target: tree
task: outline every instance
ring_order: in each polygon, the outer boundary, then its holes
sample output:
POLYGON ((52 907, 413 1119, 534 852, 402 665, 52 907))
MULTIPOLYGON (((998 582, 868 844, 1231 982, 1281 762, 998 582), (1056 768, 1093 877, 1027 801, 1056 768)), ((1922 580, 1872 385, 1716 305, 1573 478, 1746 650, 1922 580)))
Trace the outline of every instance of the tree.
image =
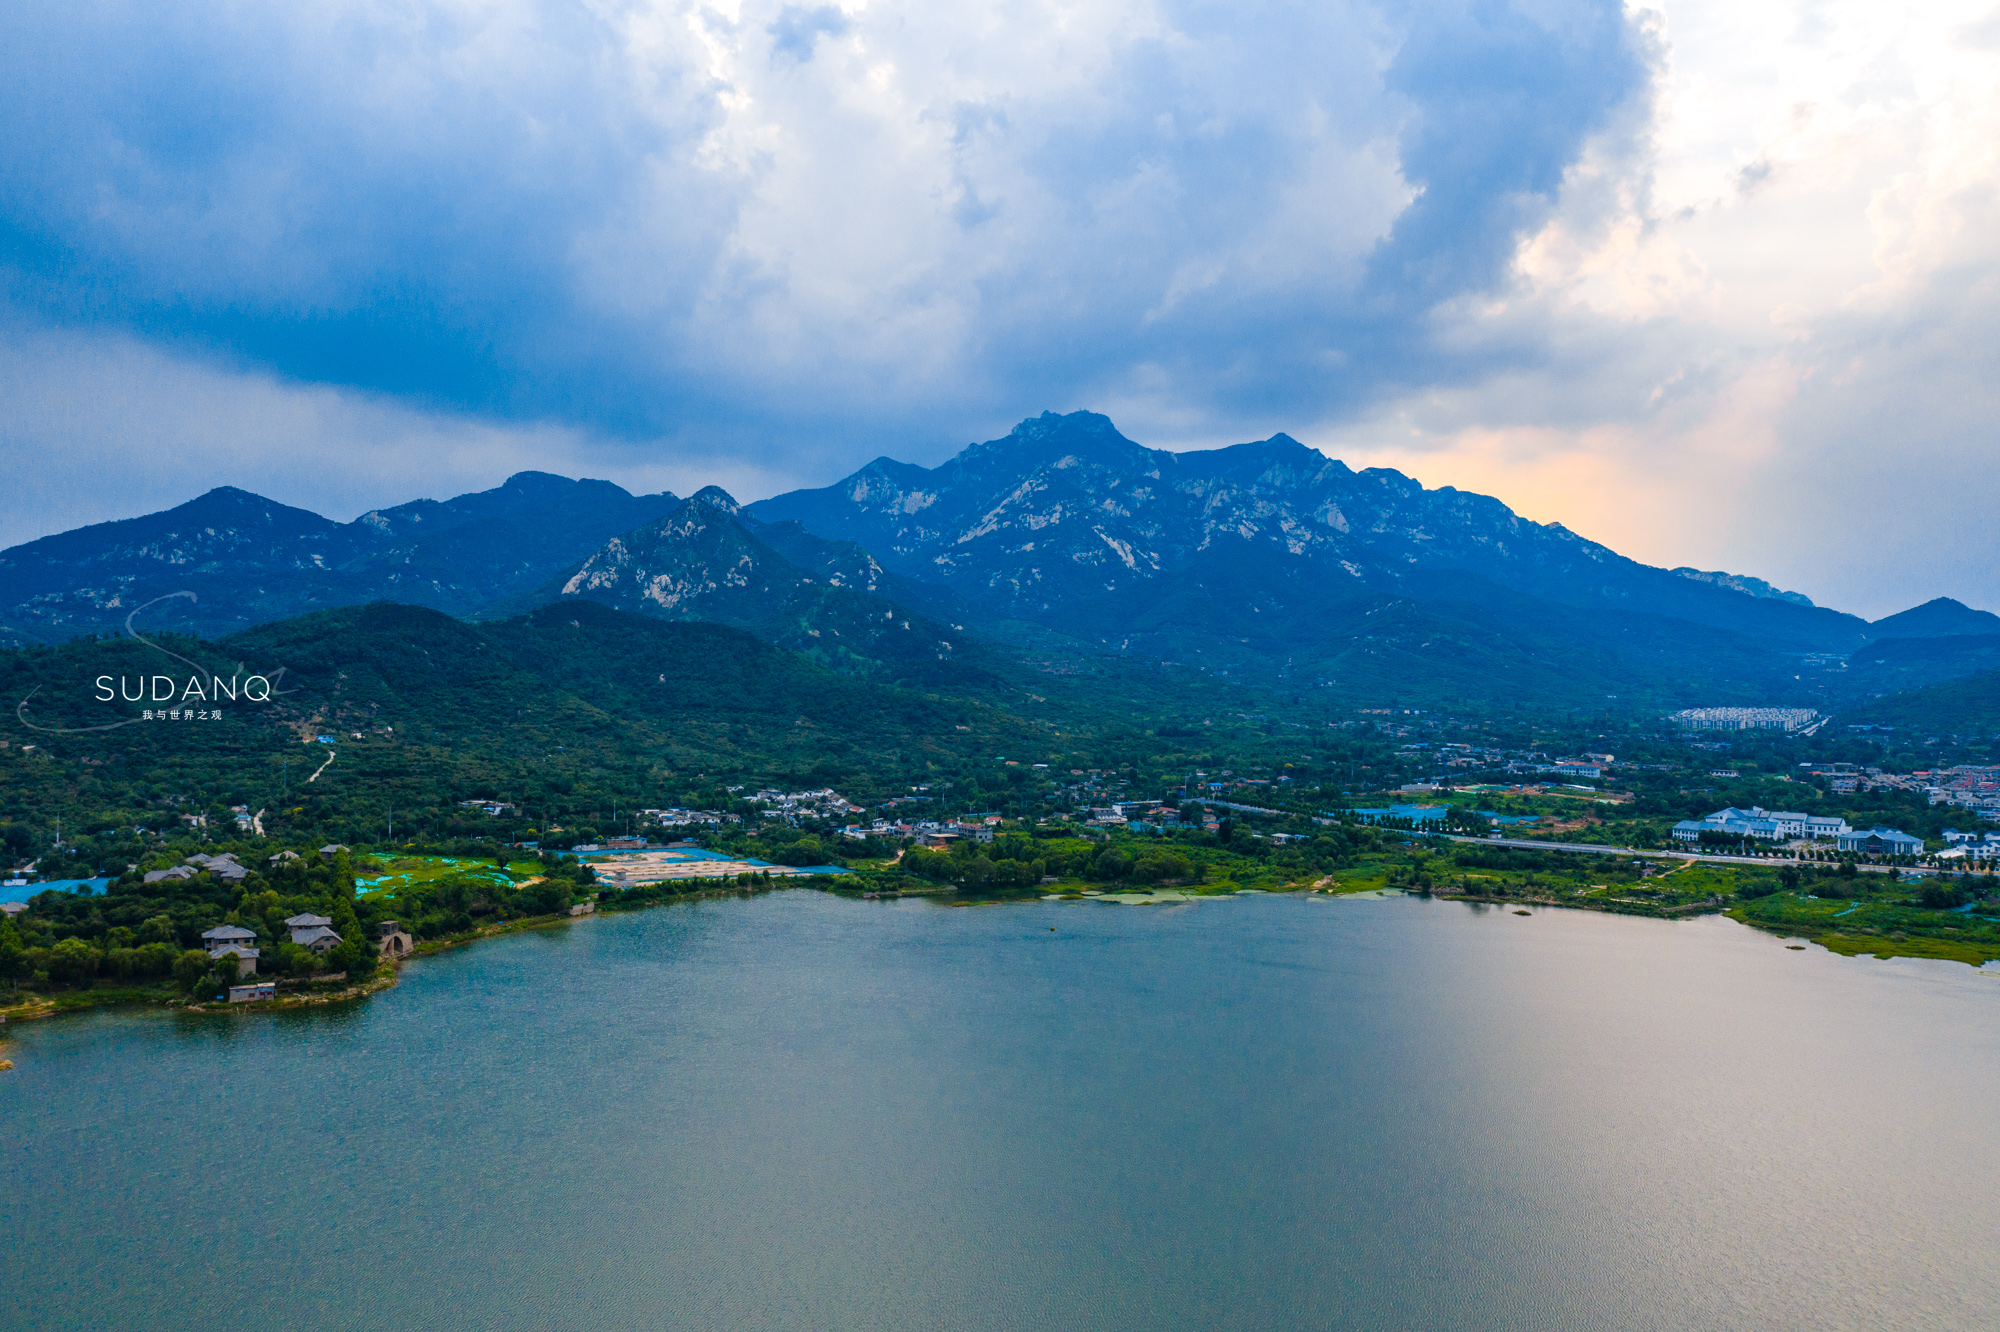
POLYGON ((1143 882, 1176 881, 1186 882, 1197 877, 1196 866, 1185 856, 1174 852, 1150 851, 1141 857, 1132 869, 1132 877, 1143 882))
POLYGON ((205 952, 197 949, 183 951, 172 965, 172 975, 175 982, 186 992, 192 993, 198 989, 202 978, 209 971, 209 959, 205 952))
POLYGON ((1934 909, 1952 909, 1964 904, 1967 895, 1957 885, 1938 880, 1930 880, 1919 891, 1918 900, 1924 907, 1934 909))
POLYGON ((98 952, 82 939, 73 937, 59 941, 50 952, 48 967, 51 979, 61 983, 80 984, 89 981, 96 973, 100 959, 98 952))
POLYGON ((28 969, 25 962, 25 955, 20 936, 11 919, 0 915, 0 977, 12 982, 27 973, 28 969))
POLYGON ((161 979, 170 976, 178 951, 171 942, 156 941, 142 945, 133 952, 132 973, 136 978, 161 979))
POLYGON ((363 940, 357 938, 345 938, 342 943, 331 948, 326 955, 329 966, 338 971, 345 971, 351 980, 365 979, 373 971, 376 958, 375 951, 363 940))
POLYGON ((544 915, 551 914, 567 906, 570 901, 571 882, 550 876, 539 883, 531 884, 521 889, 514 899, 514 909, 523 915, 544 915))

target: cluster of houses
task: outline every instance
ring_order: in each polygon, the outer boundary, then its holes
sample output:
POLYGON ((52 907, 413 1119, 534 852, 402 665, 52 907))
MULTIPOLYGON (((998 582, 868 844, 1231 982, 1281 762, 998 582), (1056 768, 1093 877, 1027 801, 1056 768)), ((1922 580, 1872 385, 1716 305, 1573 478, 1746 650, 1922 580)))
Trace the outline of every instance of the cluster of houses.
POLYGON ((1837 850, 1872 855, 1911 856, 1924 854, 1923 839, 1892 828, 1854 829, 1840 816, 1818 816, 1792 811, 1776 811, 1754 806, 1748 809, 1732 807, 1719 810, 1699 820, 1682 820, 1671 831, 1675 841, 1692 844, 1709 835, 1787 843, 1802 840, 1834 842, 1837 850))
MULTIPOLYGON (((145 872, 141 880, 146 884, 191 880, 203 873, 209 874, 219 881, 233 885, 242 883, 251 871, 238 861, 233 853, 214 855, 197 853, 187 857, 180 865, 145 872)), ((333 844, 320 848, 321 859, 330 862, 348 849, 345 845, 333 844)), ((297 853, 287 850, 268 857, 268 862, 274 866, 301 859, 297 853)))
POLYGON ((2000 860, 2000 832, 1990 831, 1964 831, 1948 828, 1943 830, 1943 838, 1949 844, 1946 850, 1940 853, 1940 859, 2000 860))
POLYGON ((862 807, 849 801, 830 788, 806 791, 789 792, 768 788, 743 798, 749 803, 760 806, 794 826, 803 818, 830 820, 861 813, 862 807))
POLYGON ((1975 765, 1962 765, 1949 769, 1912 773, 1912 779, 1928 779, 1924 789, 1930 804, 1952 804, 1977 813, 1984 818, 2000 820, 2000 768, 1975 765))
MULTIPOLYGON (((620 836, 607 839, 600 843, 579 844, 571 848, 574 853, 581 855, 604 852, 644 851, 657 848, 644 836, 620 836)), ((676 842, 667 845, 675 848, 693 846, 692 842, 676 842)))
MULTIPOLYGON (((223 924, 202 932, 203 948, 212 960, 235 957, 239 976, 256 975, 260 953, 255 932, 242 926, 223 924)), ((300 913, 286 919, 284 923, 292 943, 323 955, 342 942, 342 937, 334 928, 331 918, 311 913, 300 913)), ((395 920, 381 922, 377 928, 379 954, 393 958, 407 957, 414 947, 414 940, 395 920)), ((270 983, 254 987, 234 987, 266 991, 246 997, 255 998, 269 997, 270 983)), ((232 990, 231 1001, 242 1001, 232 990)))
MULTIPOLYGON (((1129 827, 1140 821, 1160 815, 1163 808, 1163 802, 1156 800, 1131 800, 1127 801, 1115 801, 1103 806, 1091 806, 1086 809, 1086 822, 1089 826, 1106 827, 1129 827)), ((1169 816, 1174 811, 1165 811, 1169 816)))
MULTIPOLYGON (((223 924, 202 933, 203 945, 212 961, 232 956, 237 959, 239 975, 254 975, 261 952, 256 946, 256 932, 241 926, 223 924)), ((289 918, 284 922, 290 933, 290 941, 322 955, 342 941, 342 936, 332 928, 332 919, 307 912, 289 918)))
POLYGON ((1825 779, 1831 792, 1841 794, 1886 790, 1923 793, 1931 805, 1952 804, 1976 813, 1985 818, 2000 821, 2000 767, 1981 765, 1958 765, 1951 768, 1894 773, 1872 766, 1837 763, 1800 765, 1814 775, 1825 779))
POLYGON ((999 814, 976 814, 953 820, 893 821, 879 818, 866 825, 851 823, 840 829, 840 835, 849 840, 863 840, 872 836, 885 839, 913 838, 922 846, 932 849, 943 849, 960 840, 991 842, 1002 819, 999 814))
POLYGON ((204 872, 209 873, 222 882, 239 884, 249 875, 249 870, 235 859, 234 855, 227 854, 212 856, 198 853, 189 857, 180 865, 161 870, 148 871, 143 876, 143 882, 149 884, 174 880, 189 880, 204 872))
POLYGON ((488 817, 514 816, 518 812, 517 806, 511 803, 495 800, 471 799, 458 802, 460 807, 478 811, 488 817))
POLYGON ((676 807, 660 809, 642 809, 636 812, 641 820, 666 828, 707 827, 719 827, 725 823, 740 823, 740 816, 719 811, 676 807))

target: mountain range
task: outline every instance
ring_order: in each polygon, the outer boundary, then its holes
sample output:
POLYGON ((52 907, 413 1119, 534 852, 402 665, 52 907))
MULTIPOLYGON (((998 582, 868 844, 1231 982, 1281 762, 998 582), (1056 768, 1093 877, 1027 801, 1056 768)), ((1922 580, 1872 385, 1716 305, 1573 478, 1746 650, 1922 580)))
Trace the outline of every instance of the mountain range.
POLYGON ((1600 703, 1607 695, 1651 702, 1803 702, 1926 685, 1993 665, 2000 617, 1943 598, 1872 624, 1745 575, 1647 566, 1556 525, 1526 521, 1495 499, 1446 487, 1429 489, 1391 469, 1354 470, 1284 435, 1222 449, 1177 453, 1137 445, 1100 414, 1040 415, 931 469, 882 457, 837 483, 740 506, 723 491, 635 496, 612 484, 523 472, 496 489, 441 502, 421 500, 339 523, 226 486, 164 513, 88 527, 0 551, 0 631, 19 644, 114 632, 142 605, 142 624, 214 637, 312 610, 383 600, 420 605, 467 620, 507 617, 571 599, 655 617, 729 624, 843 671, 917 683, 987 683, 1024 668, 1066 670, 1123 660, 1355 696, 1600 703))
POLYGON ((160 597, 176 599, 146 614, 145 623, 213 637, 316 609, 383 599, 471 617, 540 584, 612 538, 681 507, 673 494, 634 496, 609 482, 574 480, 526 471, 494 489, 445 501, 419 500, 340 523, 226 485, 162 513, 80 528, 0 551, 0 632, 15 640, 54 642, 87 633, 116 632, 130 612, 160 597))
POLYGON ((1750 633, 1771 644, 1803 651, 1848 651, 1870 638, 1867 621, 1786 598, 1760 595, 1716 581, 1730 576, 1668 571, 1637 563, 1561 527, 1522 519, 1498 500, 1445 487, 1431 491, 1393 469, 1354 470, 1284 435, 1216 450, 1175 453, 1135 445, 1100 414, 1080 412, 1031 418, 1002 439, 971 446, 933 470, 880 458, 830 488, 792 492, 750 506, 762 520, 796 520, 812 532, 864 545, 892 570, 946 586, 980 607, 1029 619, 1066 619, 1069 606, 1100 602, 1124 620, 1144 617, 1145 590, 1188 579, 1212 580, 1238 594, 1266 585, 1294 589, 1284 600, 1342 598, 1358 592, 1428 598, 1467 575, 1539 599, 1580 609, 1639 611, 1750 633))

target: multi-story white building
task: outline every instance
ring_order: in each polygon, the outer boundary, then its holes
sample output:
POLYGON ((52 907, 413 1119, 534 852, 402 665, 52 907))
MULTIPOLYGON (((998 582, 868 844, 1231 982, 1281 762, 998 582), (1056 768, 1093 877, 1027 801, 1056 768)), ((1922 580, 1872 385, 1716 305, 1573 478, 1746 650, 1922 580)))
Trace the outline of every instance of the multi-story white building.
POLYGON ((1835 839, 1849 831, 1846 821, 1838 816, 1817 816, 1791 811, 1767 811, 1758 806, 1747 809, 1731 807, 1712 813, 1700 820, 1686 820, 1675 825, 1672 836, 1683 843, 1696 843, 1704 832, 1773 841, 1783 841, 1805 838, 1824 840, 1835 839))

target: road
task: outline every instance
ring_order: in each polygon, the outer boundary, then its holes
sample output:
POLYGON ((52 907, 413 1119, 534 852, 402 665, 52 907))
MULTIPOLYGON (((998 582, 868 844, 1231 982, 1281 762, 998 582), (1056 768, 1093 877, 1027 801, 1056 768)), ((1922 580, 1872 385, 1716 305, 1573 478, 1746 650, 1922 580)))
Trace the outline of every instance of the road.
MULTIPOLYGON (((1787 857, 1754 857, 1672 850, 1649 850, 1591 844, 1422 833, 1424 835, 1467 844, 1542 851, 1563 851, 1644 858, 1760 866, 1788 863, 1814 863, 1793 861, 1787 857)), ((1201 804, 1245 812, 1287 817, 1291 812, 1216 800, 1199 800, 1201 804)), ((1857 865, 1860 872, 1887 873, 1899 867, 1867 865, 1857 865)), ((1913 877, 1940 872, 1933 869, 1917 869, 1902 867, 1901 872, 1913 877)), ((1313 817, 1315 824, 1334 825, 1338 820, 1327 817, 1313 817)))
MULTIPOLYGON (((1543 851, 1566 851, 1596 854, 1759 866, 1799 863, 1783 857, 1768 858, 1696 853, 1672 850, 1650 850, 1589 844, 1476 837, 1457 835, 1439 835, 1450 841, 1476 845, 1543 851)), ((1867 865, 1858 865, 1860 872, 1886 873, 1899 867, 1867 865)), ((1902 873, 1913 876, 1937 872, 1933 870, 1900 867, 1902 873)))

